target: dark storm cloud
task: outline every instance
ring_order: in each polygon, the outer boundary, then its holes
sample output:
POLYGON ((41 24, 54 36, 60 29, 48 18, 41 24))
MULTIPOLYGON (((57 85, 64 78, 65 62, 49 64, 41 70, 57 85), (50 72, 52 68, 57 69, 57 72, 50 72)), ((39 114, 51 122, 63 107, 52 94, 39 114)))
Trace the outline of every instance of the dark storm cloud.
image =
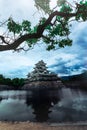
POLYGON ((76 72, 80 73, 85 70, 87 69, 86 65, 85 67, 85 62, 80 62, 82 61, 80 57, 78 57, 78 63, 76 64, 73 63, 76 61, 69 60, 67 61, 63 61, 63 59, 58 59, 55 64, 54 64, 50 66, 49 67, 50 70, 54 70, 57 74, 63 75, 61 74, 70 75, 73 73, 73 75, 75 71, 76 72))
POLYGON ((69 74, 68 67, 67 68, 65 64, 67 63, 64 61, 60 58, 61 59, 57 59, 59 60, 54 64, 49 66, 49 69, 52 70, 53 70, 57 73, 62 73, 69 74))

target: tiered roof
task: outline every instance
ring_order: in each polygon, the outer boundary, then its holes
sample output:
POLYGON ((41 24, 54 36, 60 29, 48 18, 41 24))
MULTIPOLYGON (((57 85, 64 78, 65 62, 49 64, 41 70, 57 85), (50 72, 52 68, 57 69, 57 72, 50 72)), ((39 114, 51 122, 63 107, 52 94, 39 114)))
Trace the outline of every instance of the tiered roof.
POLYGON ((34 70, 30 73, 28 75, 28 79, 31 81, 42 81, 46 80, 44 81, 48 80, 46 81, 51 80, 49 81, 53 80, 57 80, 58 78, 58 76, 56 74, 49 71, 47 69, 46 62, 45 64, 43 60, 42 60, 40 61, 36 64, 35 65, 34 70))

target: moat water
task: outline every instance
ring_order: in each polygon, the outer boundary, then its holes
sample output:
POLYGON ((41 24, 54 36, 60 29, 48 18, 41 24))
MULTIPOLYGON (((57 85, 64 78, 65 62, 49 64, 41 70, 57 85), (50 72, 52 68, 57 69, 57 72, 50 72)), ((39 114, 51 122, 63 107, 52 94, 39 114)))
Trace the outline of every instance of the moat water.
POLYGON ((87 92, 84 92, 84 91, 67 88, 62 88, 62 89, 54 91, 55 90, 51 91, 47 92, 48 91, 37 91, 33 92, 29 91, 0 91, 0 121, 30 121, 47 122, 45 121, 52 122, 70 122, 83 121, 87 120, 87 92))

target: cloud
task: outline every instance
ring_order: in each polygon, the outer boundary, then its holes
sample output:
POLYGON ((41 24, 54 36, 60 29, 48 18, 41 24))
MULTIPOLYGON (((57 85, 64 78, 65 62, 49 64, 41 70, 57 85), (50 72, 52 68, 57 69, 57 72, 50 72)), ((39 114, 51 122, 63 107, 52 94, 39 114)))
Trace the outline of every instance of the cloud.
POLYGON ((73 38, 73 43, 78 45, 79 46, 84 49, 87 49, 87 31, 86 30, 87 26, 87 22, 80 22, 82 23, 75 22, 75 23, 72 28, 73 29, 71 35, 72 40, 73 38))
MULTIPOLYGON (((65 75, 80 74, 81 73, 85 70, 87 70, 87 66, 85 66, 84 58, 83 60, 79 57, 74 57, 70 58, 69 56, 69 59, 65 59, 65 60, 62 58, 56 60, 56 63, 49 66, 49 70, 54 71, 61 76, 61 75, 65 75)), ((64 54, 67 55, 69 54, 64 54)))
POLYGON ((25 53, 25 52, 18 53, 6 52, 1 53, 0 58, 0 72, 9 77, 26 77, 27 73, 32 71, 34 64, 36 64, 39 60, 43 60, 47 63, 48 69, 54 72, 55 72, 60 75, 70 75, 80 73, 84 70, 87 69, 86 63, 87 59, 87 57, 82 57, 85 55, 80 51, 79 53, 79 46, 76 50, 75 48, 77 45, 70 47, 71 48, 67 47, 66 48, 55 51, 51 51, 49 52, 45 50, 45 46, 43 44, 40 46, 36 45, 34 49, 29 51, 30 52, 25 53))
POLYGON ((32 0, 31 1, 27 0, 16 0, 14 1, 10 0, 4 1, 6 0, 0 0, 0 6, 1 12, 1 16, 5 18, 6 16, 7 18, 12 15, 17 19, 18 17, 21 18, 22 17, 23 19, 24 15, 27 17, 28 15, 28 17, 32 15, 30 14, 33 14, 34 9, 35 11, 34 6, 34 1, 32 0), (32 6, 32 10, 31 8, 32 6), (26 13, 26 15, 24 14, 26 13), (4 13, 4 17, 3 15, 4 13))
POLYGON ((26 74, 26 69, 28 72, 27 68, 32 68, 30 67, 34 65, 32 64, 34 64, 32 60, 31 60, 27 57, 20 53, 21 54, 17 53, 13 53, 9 51, 7 52, 3 52, 1 53, 0 51, 0 73, 6 75, 13 75, 12 72, 13 74, 14 72, 14 78, 16 74, 17 76, 17 71, 20 71, 20 76, 23 72, 24 75, 24 70, 26 74))
POLYGON ((16 77, 21 78, 27 78, 28 73, 31 71, 32 71, 32 67, 24 67, 23 65, 23 67, 12 70, 8 71, 9 72, 4 73, 5 77, 16 78, 16 77))
MULTIPOLYGON (((73 40, 73 45, 70 47, 66 47, 55 51, 51 51, 49 52, 45 50, 46 48, 44 44, 42 43, 39 44, 34 47, 34 49, 26 53, 25 52, 17 53, 12 53, 12 51, 2 52, 0 52, 0 73, 1 73, 9 77, 25 77, 27 73, 31 71, 33 68, 35 63, 39 62, 38 61, 43 59, 47 64, 50 70, 54 71, 60 75, 68 75, 81 73, 84 69, 87 69, 87 53, 86 55, 87 47, 87 32, 86 30, 87 26, 87 22, 85 22, 79 23, 75 22, 72 27, 71 30, 72 32, 70 36, 73 40)), ((37 24, 38 21, 40 16, 42 16, 42 15, 37 13, 37 11, 34 6, 34 1, 32 0, 14 0, 16 1, 8 0, 0 0, 0 14, 1 19, 8 19, 8 17, 12 15, 13 18, 17 21, 22 21, 23 19, 27 19, 32 21, 32 24, 37 24), (35 14, 35 15, 32 14, 36 13, 35 14)), ((54 3, 54 7, 55 5, 54 1, 52 0, 53 2, 51 2, 51 6, 52 8, 52 3, 54 3)), ((0 30, 1 33, 3 31, 1 30, 0 30)))

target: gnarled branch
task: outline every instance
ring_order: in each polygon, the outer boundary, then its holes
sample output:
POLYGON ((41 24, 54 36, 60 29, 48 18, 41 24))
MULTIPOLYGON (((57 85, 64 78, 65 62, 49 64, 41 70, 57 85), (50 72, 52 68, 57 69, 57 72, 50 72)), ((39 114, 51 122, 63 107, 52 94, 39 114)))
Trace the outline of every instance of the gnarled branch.
MULTIPOLYGON (((5 44, 0 45, 0 51, 12 50, 16 50, 20 45, 20 44, 29 39, 33 39, 34 38, 38 39, 41 38, 44 31, 47 25, 51 24, 51 22, 55 16, 60 16, 65 18, 69 18, 77 16, 77 14, 81 13, 81 10, 80 12, 72 13, 67 13, 55 11, 56 12, 51 13, 48 18, 42 25, 38 25, 37 30, 37 32, 35 33, 25 34, 16 39, 14 39, 16 40, 11 43, 8 43, 6 42, 4 37, 2 36, 0 36, 2 42, 6 44, 4 45, 5 44)), ((87 13, 87 12, 83 12, 86 13, 87 13)))

